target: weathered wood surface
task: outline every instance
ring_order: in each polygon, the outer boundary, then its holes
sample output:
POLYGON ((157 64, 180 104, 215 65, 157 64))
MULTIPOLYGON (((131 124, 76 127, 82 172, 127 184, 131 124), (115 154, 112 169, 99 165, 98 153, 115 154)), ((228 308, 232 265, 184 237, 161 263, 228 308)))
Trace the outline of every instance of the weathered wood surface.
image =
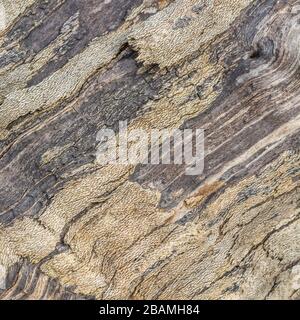
POLYGON ((0 299, 226 299, 300 299, 300 238, 299 181, 300 159, 300 1, 289 0, 60 0, 2 0, 6 20, 0 43, 0 299), (117 129, 119 120, 128 119, 130 128, 205 128, 206 148, 205 170, 202 176, 186 176, 183 166, 100 166, 95 160, 97 131, 105 126, 117 129))

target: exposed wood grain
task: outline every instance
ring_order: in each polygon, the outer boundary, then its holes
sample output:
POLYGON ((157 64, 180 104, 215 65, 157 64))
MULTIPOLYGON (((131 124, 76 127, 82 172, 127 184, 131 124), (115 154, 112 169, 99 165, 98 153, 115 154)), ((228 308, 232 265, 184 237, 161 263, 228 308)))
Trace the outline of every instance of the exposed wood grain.
POLYGON ((294 0, 37 0, 16 1, 3 0, 7 25, 1 32, 0 47, 0 299, 296 299, 300 298, 300 66, 300 1, 294 0), (205 170, 200 176, 186 176, 184 165, 101 165, 96 161, 97 133, 102 128, 118 129, 122 120, 128 120, 129 129, 205 128, 205 170))

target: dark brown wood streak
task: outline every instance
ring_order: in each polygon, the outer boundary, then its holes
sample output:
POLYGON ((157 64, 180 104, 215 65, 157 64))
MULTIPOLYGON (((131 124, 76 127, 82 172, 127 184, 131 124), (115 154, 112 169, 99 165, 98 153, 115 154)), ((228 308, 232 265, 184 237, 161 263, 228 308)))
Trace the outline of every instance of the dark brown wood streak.
POLYGON ((196 0, 2 0, 6 21, 0 40, 0 299, 299 299, 300 294, 300 68, 300 0, 196 0), (202 175, 190 176, 185 174, 186 165, 102 165, 96 162, 97 143, 96 136, 99 129, 110 128, 118 132, 119 122, 127 120, 129 129, 205 129, 205 168, 202 175))

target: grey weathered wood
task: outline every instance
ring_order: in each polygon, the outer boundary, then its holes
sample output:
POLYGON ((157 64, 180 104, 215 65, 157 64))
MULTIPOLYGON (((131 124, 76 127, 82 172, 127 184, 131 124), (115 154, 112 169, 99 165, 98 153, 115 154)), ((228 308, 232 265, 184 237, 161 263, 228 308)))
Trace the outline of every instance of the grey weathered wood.
POLYGON ((243 299, 299 298, 300 287, 299 158, 300 106, 299 102, 300 28, 300 2, 295 0, 228 0, 224 1, 194 0, 113 0, 109 1, 91 0, 3 0, 7 25, 1 32, 0 55, 0 299, 243 299), (120 120, 127 120, 130 129, 205 128, 205 170, 201 176, 185 176, 185 166, 172 165, 102 166, 96 162, 97 132, 104 127, 117 130, 120 120))

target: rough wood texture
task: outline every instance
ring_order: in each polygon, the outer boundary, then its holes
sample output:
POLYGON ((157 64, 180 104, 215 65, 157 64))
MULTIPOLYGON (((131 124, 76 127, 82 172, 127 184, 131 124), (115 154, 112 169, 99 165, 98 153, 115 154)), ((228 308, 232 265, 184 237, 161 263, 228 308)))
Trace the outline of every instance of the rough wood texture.
POLYGON ((300 200, 299 191, 300 149, 300 0, 97 0, 1 0, 6 14, 6 27, 1 31, 0 58, 0 299, 275 299, 300 298, 300 200), (130 128, 205 128, 206 157, 204 173, 200 176, 186 176, 184 166, 167 165, 121 166, 100 166, 95 160, 97 131, 105 126, 117 130, 119 120, 128 120, 130 128))

